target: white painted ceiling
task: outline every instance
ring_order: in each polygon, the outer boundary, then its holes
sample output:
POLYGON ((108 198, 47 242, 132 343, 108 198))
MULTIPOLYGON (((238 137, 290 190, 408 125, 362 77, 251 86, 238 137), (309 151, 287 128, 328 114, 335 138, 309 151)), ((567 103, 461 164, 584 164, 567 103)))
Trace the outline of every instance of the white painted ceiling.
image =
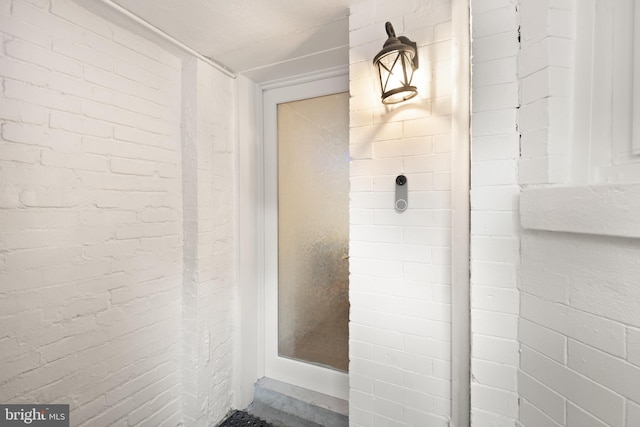
POLYGON ((348 21, 349 7, 360 0, 111 0, 115 3, 199 53, 235 72, 244 74, 258 82, 262 82, 332 67, 345 66, 348 62, 348 21))

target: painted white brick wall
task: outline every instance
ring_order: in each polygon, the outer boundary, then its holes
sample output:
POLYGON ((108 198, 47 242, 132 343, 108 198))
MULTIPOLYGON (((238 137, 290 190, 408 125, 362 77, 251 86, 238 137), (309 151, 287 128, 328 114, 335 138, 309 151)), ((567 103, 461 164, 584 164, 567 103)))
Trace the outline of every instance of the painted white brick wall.
POLYGON ((519 295, 517 287, 517 271, 519 260, 519 229, 517 203, 519 191, 518 178, 519 138, 518 121, 520 84, 518 80, 519 24, 516 0, 483 1, 471 0, 472 73, 471 184, 471 326, 472 342, 471 365, 471 422, 473 426, 514 426, 518 416, 517 370, 519 361, 518 329, 519 295))
POLYGON ((638 256, 637 239, 532 230, 526 230, 522 240, 522 318, 520 323, 521 359, 520 390, 523 406, 520 416, 520 425, 531 427, 542 425, 565 426, 612 426, 631 427, 638 423, 635 409, 640 401, 637 385, 640 378, 640 365, 636 356, 639 319, 637 315, 640 304, 640 298, 635 279, 640 268, 635 260, 638 256), (545 420, 546 424, 540 424, 540 418, 545 420))
POLYGON ((571 166, 571 97, 573 90, 572 78, 574 25, 573 0, 546 0, 538 1, 520 0, 519 5, 521 48, 518 64, 518 73, 520 89, 520 104, 519 129, 521 133, 521 157, 519 163, 519 181, 521 185, 536 184, 566 183, 569 178, 571 166))
POLYGON ((74 425, 161 423, 177 424, 181 418, 178 366, 179 328, 174 319, 180 314, 181 229, 179 117, 180 61, 172 55, 66 1, 25 2, 17 0, 0 10, 3 45, 0 73, 3 82, 0 163, 2 186, 0 221, 2 299, 0 340, 3 344, 0 402, 69 402, 74 425))
POLYGON ((415 2, 369 0, 352 7, 350 17, 350 149, 351 153, 350 302, 350 426, 398 426, 413 425, 448 426, 451 409, 450 204, 451 64, 451 1, 415 2), (420 95, 411 102, 387 108, 380 101, 379 84, 371 61, 386 39, 384 23, 391 20, 398 35, 404 35, 417 42, 421 65, 416 74, 420 95), (408 177, 409 209, 401 214, 394 210, 395 177, 402 172, 408 177))
POLYGON ((235 279, 234 190, 235 110, 225 103, 234 96, 233 83, 203 64, 183 79, 181 59, 154 43, 97 16, 69 0, 0 1, 0 244, 0 402, 70 403, 72 425, 139 425, 216 424, 231 406, 231 371, 232 287, 235 279), (193 126, 181 128, 181 92, 190 86, 196 93, 190 101, 197 105, 193 126), (181 355, 192 357, 191 372, 181 371, 181 355), (183 176, 183 164, 194 168, 183 176), (185 399, 186 391, 191 392, 194 400, 185 399))
POLYGON ((177 424, 181 419, 179 364, 179 326, 182 259, 182 226, 180 144, 180 60, 162 49, 85 11, 73 2, 62 0, 31 2, 16 0, 0 8, 2 44, 0 75, 2 81, 0 163, 0 213, 1 351, 0 402, 70 403, 73 425, 141 424, 177 424))
MULTIPOLYGON (((590 188, 585 175, 580 187, 563 187, 544 185, 522 191, 520 208, 521 223, 523 227, 521 251, 521 317, 519 327, 521 357, 518 381, 521 405, 518 426, 611 426, 630 427, 638 424, 638 404, 640 400, 636 387, 640 370, 635 354, 640 302, 636 280, 640 270, 637 261, 638 242, 634 224, 636 218, 627 207, 639 204, 637 185, 603 185, 590 188)), ((549 160, 539 164, 521 177, 523 183, 563 183, 568 169, 564 158, 570 138, 565 137, 568 112, 565 97, 578 108, 578 95, 554 89, 551 74, 544 79, 538 79, 536 92, 539 99, 535 114, 539 119, 529 121, 530 128, 537 126, 541 129, 530 142, 538 153, 545 153, 549 160), (562 174, 554 173, 553 165, 563 168, 562 174)), ((550 8, 533 13, 539 4, 529 1, 530 9, 523 9, 531 18, 530 26, 538 40, 554 40, 542 43, 536 54, 542 67, 529 60, 524 66, 534 73, 540 73, 546 63, 562 79, 562 68, 571 67, 574 58, 590 54, 601 42, 582 32, 570 39, 578 13, 575 2, 550 2, 550 8)), ((609 140, 599 139, 596 131, 583 116, 575 115, 574 132, 592 139, 591 152, 602 152, 609 140)), ((591 160, 574 154, 572 168, 589 170, 591 160)), ((614 28, 598 26, 603 41, 612 36, 614 28)), ((579 109, 599 108, 588 102, 598 102, 589 97, 586 105, 580 105, 579 109)), ((606 9, 614 3, 604 2, 598 6, 606 9)), ((581 152, 582 139, 578 139, 576 148, 581 152)), ((628 171, 637 173, 638 168, 633 164, 628 171)), ((576 76, 584 71, 575 69, 576 76)), ((523 128, 523 157, 525 141, 523 128)))
POLYGON ((234 175, 235 153, 234 113, 235 94, 233 81, 197 58, 186 59, 183 68, 183 190, 185 235, 183 304, 182 353, 184 418, 186 424, 207 426, 217 424, 232 406, 233 329, 234 325, 233 298, 235 278, 235 192, 234 175))
POLYGON ((533 0, 490 2, 472 0, 473 70, 472 187, 472 419, 474 425, 538 427, 543 426, 611 426, 630 427, 638 424, 638 361, 636 357, 640 298, 635 283, 638 276, 638 248, 633 217, 628 207, 638 203, 637 186, 559 188, 542 186, 535 190, 526 188, 531 184, 555 184, 567 182, 569 167, 571 82, 574 48, 593 49, 591 42, 574 43, 575 4, 571 1, 539 1, 533 0), (525 210, 517 218, 519 193, 525 210), (522 41, 520 52, 514 30, 519 28, 522 41), (615 195, 616 203, 608 202, 615 195))

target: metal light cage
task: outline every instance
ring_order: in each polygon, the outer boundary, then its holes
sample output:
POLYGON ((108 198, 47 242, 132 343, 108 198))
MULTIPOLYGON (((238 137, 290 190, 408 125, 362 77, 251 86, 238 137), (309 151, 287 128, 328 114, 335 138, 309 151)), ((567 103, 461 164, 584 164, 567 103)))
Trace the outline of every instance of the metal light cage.
POLYGON ((383 104, 392 104, 404 101, 412 98, 417 95, 417 88, 412 83, 414 72, 418 67, 417 47, 416 43, 403 36, 397 37, 391 23, 387 22, 385 26, 388 38, 384 45, 382 50, 374 57, 373 64, 377 68, 380 80, 381 90, 381 96, 383 104))

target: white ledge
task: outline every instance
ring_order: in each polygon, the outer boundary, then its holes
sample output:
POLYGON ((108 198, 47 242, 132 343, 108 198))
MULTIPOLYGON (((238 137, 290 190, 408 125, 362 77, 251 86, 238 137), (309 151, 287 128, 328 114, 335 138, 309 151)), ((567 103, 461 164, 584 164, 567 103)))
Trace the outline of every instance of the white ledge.
POLYGON ((520 221, 523 228, 530 229, 623 237, 640 238, 640 184, 604 184, 600 185, 573 187, 553 187, 530 189, 522 189, 520 196, 520 221))

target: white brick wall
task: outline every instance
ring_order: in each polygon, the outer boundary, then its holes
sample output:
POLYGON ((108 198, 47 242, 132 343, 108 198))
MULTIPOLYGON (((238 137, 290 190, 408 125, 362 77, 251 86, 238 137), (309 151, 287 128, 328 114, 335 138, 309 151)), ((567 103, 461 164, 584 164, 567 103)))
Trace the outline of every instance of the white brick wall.
POLYGON ((519 348, 517 338, 518 330, 519 294, 517 288, 517 270, 519 259, 519 231, 517 215, 519 139, 518 114, 520 87, 517 74, 519 47, 518 34, 519 24, 516 0, 485 1, 471 0, 472 28, 472 50, 471 207, 471 323, 472 343, 471 366, 471 423, 475 426, 513 426, 518 416, 517 373, 519 348))
POLYGON ((369 0, 352 7, 350 18, 350 141, 352 161, 351 169, 350 288, 350 426, 395 426, 414 425, 447 426, 451 410, 451 382, 450 228, 451 44, 451 5, 449 0, 429 2, 389 2, 369 0), (379 85, 371 61, 386 39, 385 20, 391 20, 398 35, 404 35, 417 42, 421 64, 416 74, 420 95, 411 102, 386 109, 380 101, 379 85), (393 209, 395 177, 402 172, 408 177, 410 209, 400 214, 393 209))
MULTIPOLYGON (((233 290, 235 280, 234 190, 235 110, 221 100, 234 99, 234 84, 195 59, 184 64, 170 52, 88 12, 69 0, 0 1, 0 364, 0 402, 70 402, 73 425, 163 425, 216 423, 231 405, 233 290)), ((564 182, 568 157, 566 117, 573 22, 572 0, 471 0, 473 47, 471 267, 472 271, 472 424, 478 426, 597 426, 634 427, 640 424, 640 329, 636 239, 520 229, 517 216, 520 185, 564 182)), ((450 205, 451 57, 451 5, 449 0, 418 2, 368 0, 352 8, 350 20, 351 166, 351 266, 350 415, 352 425, 447 425, 451 408, 450 205), (408 104, 388 108, 381 106, 371 60, 384 41, 385 20, 392 20, 397 32, 418 42, 421 58, 418 80, 421 96, 408 104), (409 177, 410 210, 398 215, 393 209, 393 179, 401 172, 409 177)))
MULTIPOLYGON (((638 424, 638 360, 635 356, 640 295, 636 291, 637 263, 637 244, 633 218, 622 222, 637 201, 636 186, 556 188, 528 190, 528 184, 550 184, 567 183, 569 164, 572 70, 575 45, 591 50, 593 41, 574 42, 575 3, 571 1, 542 1, 532 0, 491 2, 472 0, 473 45, 472 214, 472 421, 474 425, 538 427, 543 426, 612 426, 629 427, 638 424), (520 222, 516 217, 521 187, 523 200, 520 222), (523 42, 518 52, 516 28, 523 42), (616 203, 607 202, 615 193, 616 203)), ((587 169, 590 165, 571 165, 587 169)))
POLYGON ((522 426, 538 426, 535 416, 544 416, 563 426, 633 426, 637 422, 633 410, 640 400, 637 385, 640 374, 640 366, 635 356, 635 341, 639 322, 636 315, 640 298, 632 277, 637 277, 638 267, 625 261, 637 257, 638 246, 629 240, 584 235, 534 231, 527 231, 523 236, 523 274, 522 319, 520 325, 520 338, 522 345, 521 371, 526 381, 521 381, 520 391, 523 402, 536 409, 535 413, 522 411, 520 421, 522 426))
POLYGON ((153 55, 136 36, 118 29, 68 1, 30 3, 17 0, 0 12, 3 46, 0 71, 3 86, 0 153, 2 191, 0 215, 0 279, 2 286, 0 333, 2 350, 0 402, 70 403, 73 425, 138 424, 177 424, 181 419, 178 369, 180 296, 181 274, 181 202, 179 120, 180 61, 171 55, 153 55), (137 133, 135 142, 118 136, 137 133), (149 129, 149 122, 164 123, 161 127, 149 129), (146 87, 147 82, 156 82, 156 87, 146 87))
POLYGON ((571 108, 570 101, 573 89, 572 78, 574 24, 573 1, 543 0, 545 1, 520 1, 519 13, 521 21, 520 33, 522 41, 518 64, 518 71, 521 107, 519 121, 519 129, 521 133, 521 157, 519 163, 519 181, 522 185, 537 184, 566 183, 570 174, 571 108))
POLYGON ((633 230, 636 217, 631 210, 619 207, 638 204, 637 185, 618 185, 587 187, 555 187, 524 190, 521 197, 521 222, 526 230, 522 233, 521 310, 519 334, 521 345, 519 388, 521 398, 520 425, 531 427, 541 425, 566 426, 633 426, 638 422, 636 409, 640 396, 636 387, 640 373, 637 354, 640 296, 636 284, 639 268, 634 260, 638 255, 637 235, 623 230, 633 230), (588 215, 566 215, 570 211, 587 207, 599 213, 598 227, 591 226, 592 217, 588 215), (608 197, 615 195, 617 202, 611 203, 608 197))
POLYGON ((198 59, 192 58, 185 61, 183 69, 183 129, 190 129, 183 133, 183 165, 184 175, 183 190, 185 235, 183 304, 182 373, 185 422, 190 425, 215 425, 232 406, 232 339, 234 318, 233 307, 233 291, 235 280, 234 159, 234 94, 232 81, 198 59))
POLYGON ((69 0, 15 1, 0 2, 0 355, 0 402, 70 403, 72 425, 176 425, 183 422, 216 424, 231 406, 231 373, 232 287, 235 279, 234 238, 234 109, 225 104, 233 95, 233 83, 202 63, 183 80, 181 59, 162 47, 102 19, 69 0), (188 82, 196 91, 197 119, 181 133, 181 92, 188 82), (188 188, 182 165, 193 167, 196 188, 188 188), (181 370, 180 355, 188 356, 194 375, 181 370), (192 201, 183 215, 183 202, 192 201))

